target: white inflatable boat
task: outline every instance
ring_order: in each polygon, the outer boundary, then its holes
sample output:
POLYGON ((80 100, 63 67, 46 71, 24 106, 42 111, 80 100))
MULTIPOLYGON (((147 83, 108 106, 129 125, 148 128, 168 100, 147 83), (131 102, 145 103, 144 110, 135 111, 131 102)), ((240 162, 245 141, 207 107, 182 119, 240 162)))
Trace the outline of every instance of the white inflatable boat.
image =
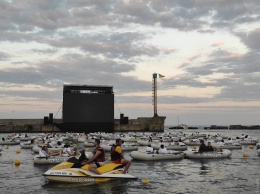
POLYGON ((68 156, 54 156, 46 157, 42 157, 38 155, 36 156, 35 156, 33 160, 34 160, 34 164, 59 164, 59 163, 67 161, 70 157, 68 156))
POLYGON ((259 141, 255 139, 251 139, 253 140, 238 140, 238 144, 239 143, 242 145, 256 145, 259 141))
POLYGON ((148 140, 137 140, 137 144, 138 144, 142 146, 147 146, 153 142, 149 142, 148 140))
POLYGON ((183 154, 182 152, 174 151, 171 152, 167 154, 149 154, 145 152, 137 151, 132 151, 130 154, 131 157, 135 160, 153 161, 164 160, 174 160, 181 159, 183 158, 183 154))
POLYGON ((225 149, 221 152, 204 152, 200 153, 202 152, 193 151, 189 150, 184 152, 184 154, 185 158, 194 159, 211 159, 226 158, 230 157, 232 153, 231 152, 230 150, 225 149))
MULTIPOLYGON (((35 145, 34 145, 32 149, 35 153, 39 153, 39 152, 41 148, 41 146, 35 145)), ((60 152, 58 151, 63 150, 63 148, 48 148, 48 151, 51 152, 60 152)))
POLYGON ((86 141, 88 142, 84 142, 84 146, 87 147, 94 147, 94 146, 93 142, 92 142, 86 141))
MULTIPOLYGON (((187 146, 185 145, 169 145, 165 147, 167 148, 165 149, 170 150, 175 150, 182 151, 187 150, 187 146)), ((160 145, 158 144, 151 144, 151 147, 158 150, 160 149, 160 145)))
POLYGON ((34 146, 34 144, 26 143, 20 143, 21 148, 24 149, 32 149, 34 146))
POLYGON ((234 143, 232 144, 221 144, 223 145, 219 144, 213 144, 213 147, 217 147, 223 149, 242 149, 242 145, 238 143, 234 143))
POLYGON ((121 140, 125 142, 138 142, 136 141, 138 140, 133 137, 122 137, 121 140))
MULTIPOLYGON (((133 151, 138 150, 138 147, 136 146, 121 146, 123 152, 124 151, 133 151)), ((111 146, 109 145, 101 145, 101 147, 103 147, 105 151, 110 151, 111 150, 111 146)))
POLYGON ((0 145, 19 145, 20 144, 20 140, 8 140, 4 141, 0 141, 0 145))

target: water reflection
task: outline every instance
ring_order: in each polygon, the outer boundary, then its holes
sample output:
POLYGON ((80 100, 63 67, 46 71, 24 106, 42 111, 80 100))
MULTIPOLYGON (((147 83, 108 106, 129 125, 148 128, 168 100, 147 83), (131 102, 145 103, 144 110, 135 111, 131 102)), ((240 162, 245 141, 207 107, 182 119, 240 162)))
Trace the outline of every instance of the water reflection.
POLYGON ((49 182, 42 186, 43 188, 51 193, 76 193, 74 192, 81 193, 86 193, 91 194, 98 193, 102 194, 104 193, 108 194, 127 193, 127 183, 132 180, 117 180, 115 181, 111 181, 103 183, 91 184, 83 184, 81 183, 77 184, 73 183, 74 184, 64 183, 51 183, 49 182))
POLYGON ((201 165, 199 174, 201 175, 205 175, 209 173, 210 171, 210 166, 208 161, 206 160, 200 160, 199 162, 201 165))

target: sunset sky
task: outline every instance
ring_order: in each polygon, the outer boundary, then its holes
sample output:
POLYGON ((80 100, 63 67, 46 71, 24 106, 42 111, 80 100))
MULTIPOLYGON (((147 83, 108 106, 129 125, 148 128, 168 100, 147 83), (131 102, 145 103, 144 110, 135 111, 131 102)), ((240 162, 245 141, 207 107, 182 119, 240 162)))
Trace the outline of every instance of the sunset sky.
MULTIPOLYGON (((114 86, 115 100, 121 112, 133 119, 138 117, 153 116, 152 95, 152 73, 158 73, 166 76, 158 80, 158 114, 167 117, 166 125, 176 125, 179 116, 179 123, 184 123, 190 125, 223 125, 238 124, 249 125, 260 124, 260 4, 258 0, 145 0, 7 0, 0 0, 0 118, 42 118, 50 113, 56 114, 62 105, 62 96, 63 84, 106 85, 114 86)), ((120 112, 115 104, 115 118, 120 118, 120 112)), ((55 118, 61 118, 60 111, 55 118)))

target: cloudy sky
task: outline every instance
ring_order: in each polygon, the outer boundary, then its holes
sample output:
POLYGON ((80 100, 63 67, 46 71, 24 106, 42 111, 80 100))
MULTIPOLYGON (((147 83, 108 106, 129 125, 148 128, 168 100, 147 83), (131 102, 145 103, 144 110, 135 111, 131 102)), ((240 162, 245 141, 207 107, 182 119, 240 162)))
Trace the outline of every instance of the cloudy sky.
MULTIPOLYGON (((199 125, 260 124, 260 4, 258 0, 124 0, 0 0, 0 118, 42 118, 52 112, 55 116, 62 104, 62 94, 63 84, 110 85, 114 87, 115 99, 120 111, 131 118, 136 118, 142 116, 153 116, 152 95, 152 74, 156 72, 166 76, 158 81, 158 114, 167 117, 166 124, 173 125, 178 122, 193 125, 199 125)), ((115 117, 118 118, 120 113, 115 105, 115 117)), ((60 111, 55 118, 61 117, 60 111)))

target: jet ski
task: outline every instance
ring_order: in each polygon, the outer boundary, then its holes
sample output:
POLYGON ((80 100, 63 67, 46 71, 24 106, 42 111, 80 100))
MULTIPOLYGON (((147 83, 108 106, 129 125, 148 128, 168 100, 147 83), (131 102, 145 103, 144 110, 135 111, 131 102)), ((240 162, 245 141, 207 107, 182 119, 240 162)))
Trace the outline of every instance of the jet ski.
POLYGON ((92 172, 88 170, 89 166, 89 164, 83 165, 85 166, 80 166, 80 164, 82 160, 79 160, 75 158, 71 158, 67 161, 61 163, 55 166, 44 173, 43 175, 48 181, 53 182, 79 183, 95 183, 104 182, 112 180, 125 179, 136 179, 138 178, 134 176, 127 173, 128 174, 122 174, 124 167, 122 164, 108 163, 96 169, 101 173, 100 175, 92 172))
POLYGON ((53 182, 57 182, 78 183, 94 183, 105 182, 110 180, 123 179, 136 179, 138 178, 134 176, 129 174, 122 174, 123 169, 123 165, 113 163, 105 164, 97 169, 101 174, 99 175, 88 170, 89 164, 87 164, 80 168, 72 168, 74 164, 75 163, 69 162, 62 162, 44 173, 44 176, 48 181, 53 182))

